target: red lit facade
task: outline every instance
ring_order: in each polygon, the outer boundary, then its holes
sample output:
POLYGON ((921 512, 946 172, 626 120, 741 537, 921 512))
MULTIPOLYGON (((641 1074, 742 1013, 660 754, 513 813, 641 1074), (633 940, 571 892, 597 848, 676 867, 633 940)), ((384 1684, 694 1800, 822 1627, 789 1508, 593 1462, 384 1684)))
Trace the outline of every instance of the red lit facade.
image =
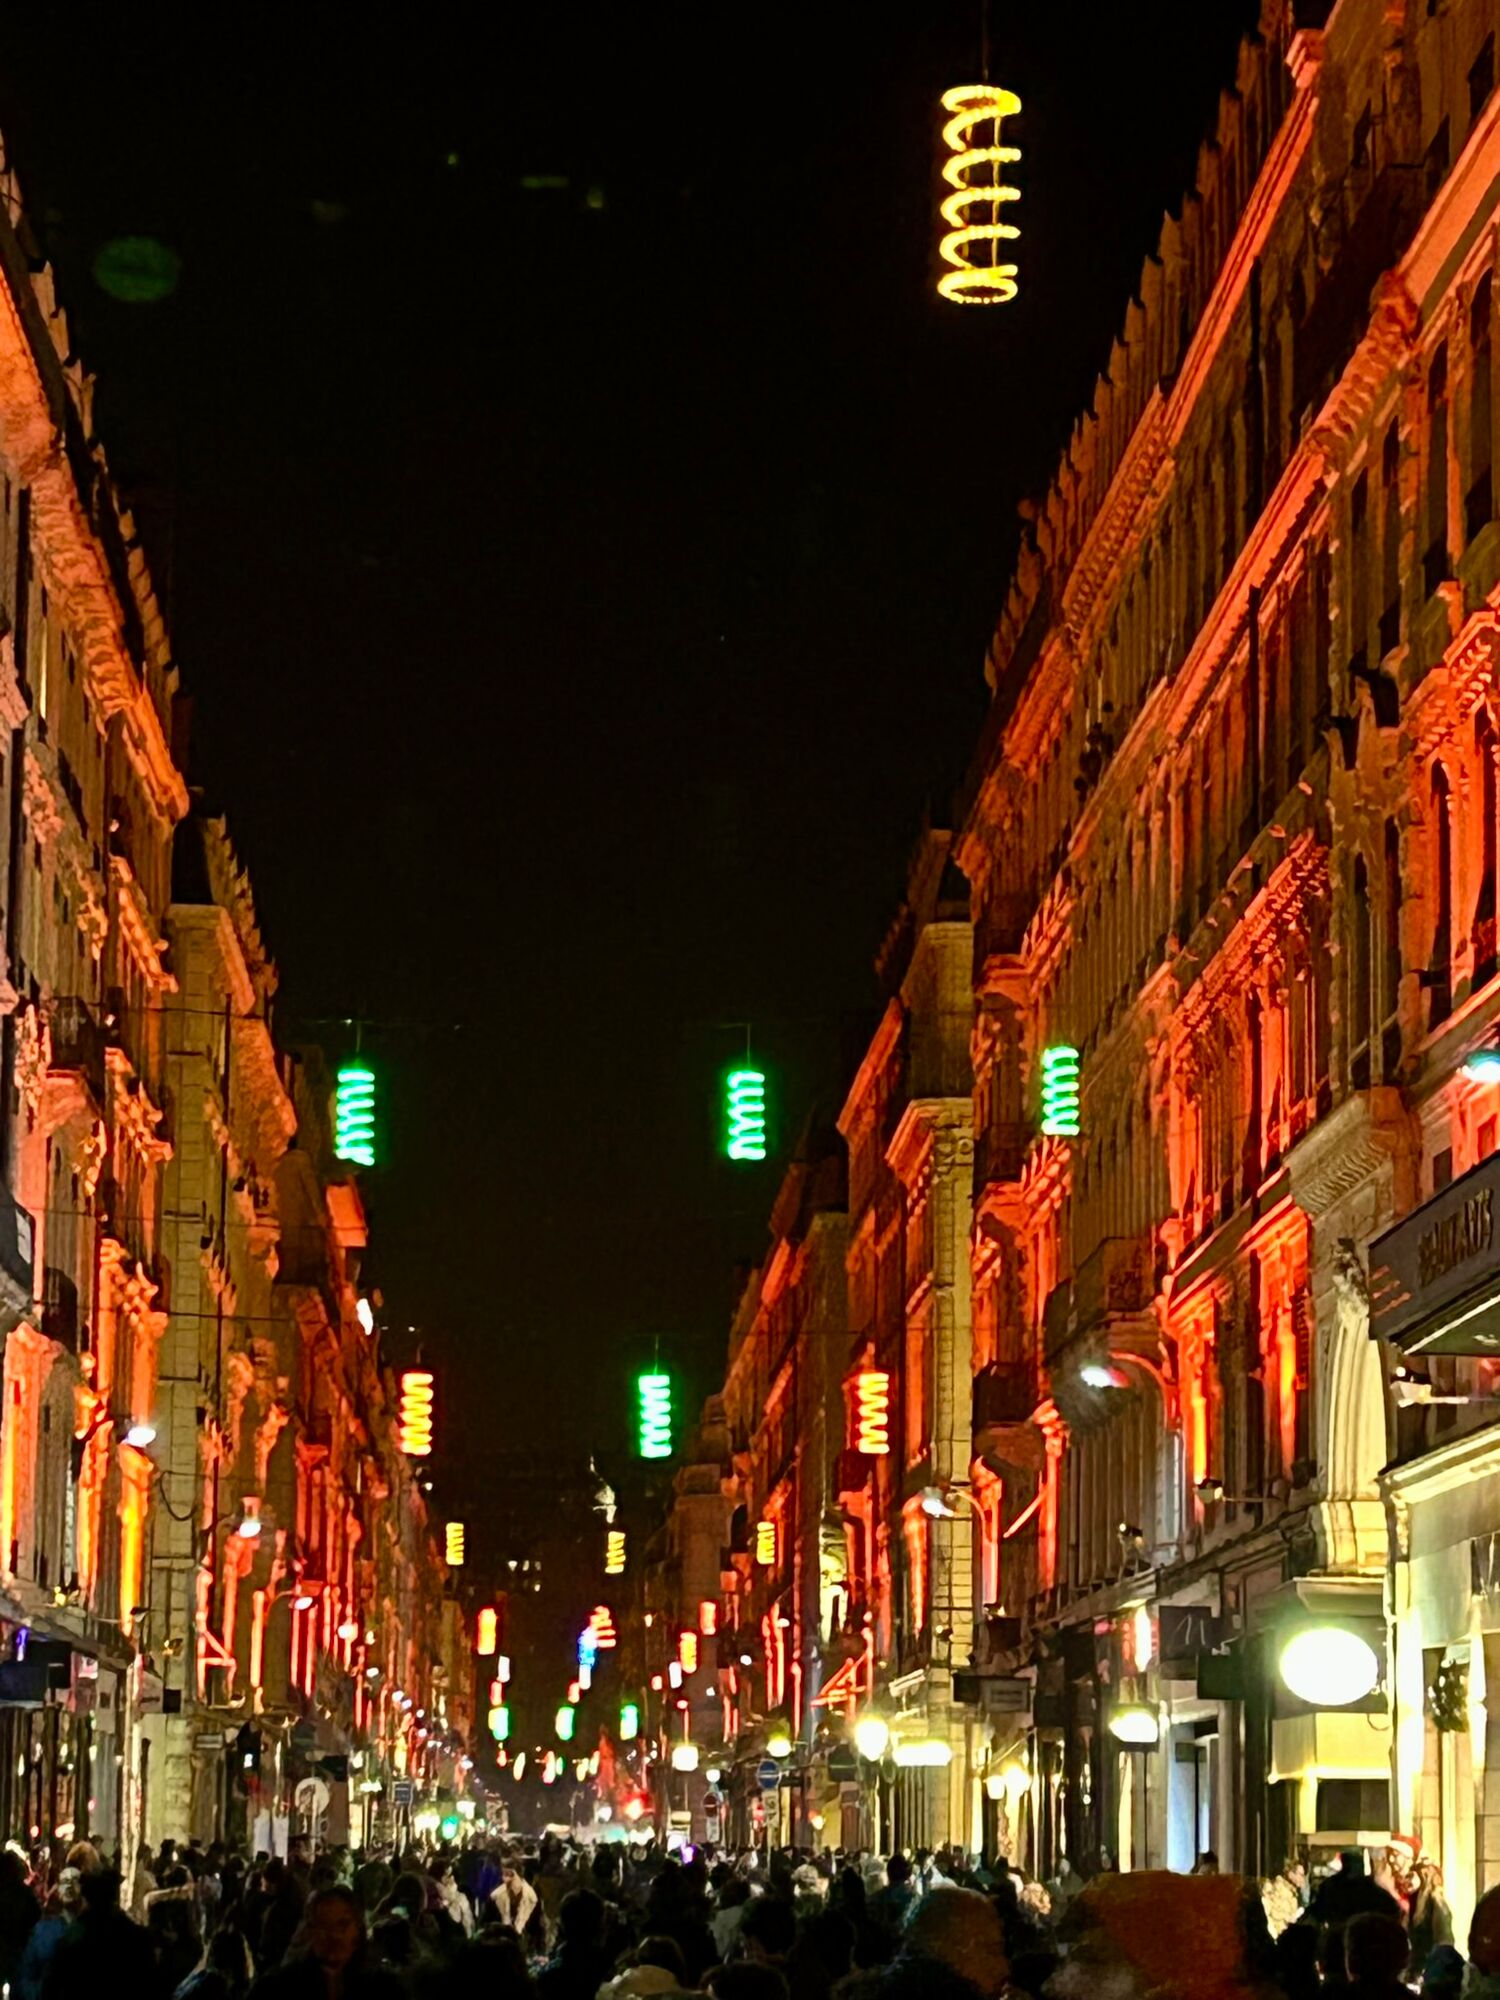
POLYGON ((8 167, 0 160, 0 947, 0 1669, 0 1832, 23 1842, 88 1835, 129 1862, 139 1840, 286 1827, 292 1787, 315 1753, 356 1751, 388 1801, 392 1774, 451 1780, 468 1722, 467 1644, 456 1629, 421 1497, 390 1439, 388 1384, 353 1313, 364 1222, 354 1184, 327 1159, 326 1086, 272 1047, 266 1015, 276 978, 260 944, 249 888, 219 823, 194 814, 173 746, 178 674, 131 515, 117 498, 93 428, 92 397, 8 167), (249 1775, 234 1742, 245 1726, 256 1734, 258 1769, 249 1775), (255 1544, 231 1532, 253 1505, 264 1529, 255 1544), (338 1634, 358 1613, 359 1642, 338 1634), (381 1673, 358 1685, 366 1657, 381 1673))

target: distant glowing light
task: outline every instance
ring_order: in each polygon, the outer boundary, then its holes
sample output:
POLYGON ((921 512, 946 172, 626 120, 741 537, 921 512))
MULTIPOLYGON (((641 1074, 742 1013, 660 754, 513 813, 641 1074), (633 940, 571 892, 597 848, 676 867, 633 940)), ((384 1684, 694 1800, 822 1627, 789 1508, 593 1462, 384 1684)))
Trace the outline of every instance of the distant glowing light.
POLYGON ((640 1724, 639 1709, 636 1703, 626 1702, 620 1707, 619 1732, 621 1741, 632 1741, 638 1737, 640 1724))
POLYGON ((464 1522, 451 1521, 446 1524, 445 1537, 445 1550, 446 1562, 449 1567, 460 1567, 465 1563, 466 1543, 466 1532, 464 1522))
POLYGON ((771 1568, 776 1565, 778 1553, 778 1538, 776 1521, 769 1519, 763 1519, 757 1522, 755 1540, 755 1559, 758 1566, 771 1568))
POLYGON ((246 1499, 243 1504, 243 1514, 236 1531, 240 1538, 248 1541, 256 1539, 262 1531, 262 1522, 259 1515, 259 1499, 246 1499))
POLYGON ((356 1302, 356 1317, 363 1332, 368 1336, 373 1334, 375 1327, 374 1313, 371 1301, 362 1295, 356 1302))
POLYGON ((434 1376, 429 1370, 411 1369, 403 1372, 400 1379, 400 1405, 399 1424, 401 1449, 408 1457, 427 1457, 432 1453, 433 1435, 434 1376))
POLYGON ((595 1608, 591 1616, 590 1626, 594 1636, 597 1650, 607 1650, 615 1647, 618 1643, 616 1627, 609 1607, 601 1604, 595 1608))
POLYGON ((951 156, 944 164, 943 177, 953 191, 942 200, 940 213, 948 228, 938 247, 942 261, 950 267, 939 276, 937 289, 942 297, 962 305, 991 305, 1014 300, 1018 289, 1016 263, 1003 261, 1001 245, 1020 237, 1018 226, 1003 219, 1005 206, 1019 200, 1019 190, 1005 181, 1003 170, 1020 159, 1020 149, 1001 143, 1002 121, 1020 112, 1020 99, 1010 91, 985 83, 952 87, 942 95, 943 109, 951 114, 942 134, 951 156))
POLYGON ((572 1705, 566 1703, 558 1708, 555 1718, 555 1727, 558 1738, 564 1742, 571 1741, 574 1734, 576 1711, 572 1705))
POLYGON ((476 1653, 483 1658, 495 1655, 498 1641, 498 1615, 495 1607, 489 1606, 479 1610, 476 1621, 476 1653))
POLYGON ((662 1372, 648 1372, 638 1377, 639 1447, 640 1456, 648 1461, 668 1458, 672 1451, 672 1404, 670 1376, 662 1372))
POLYGON ((877 1762, 884 1757, 890 1742, 890 1728, 884 1718, 876 1713, 868 1711, 859 1717, 855 1724, 854 1735, 855 1746, 860 1756, 868 1761, 877 1762))
POLYGON ((1461 1065, 1461 1073, 1467 1080, 1477 1083, 1493 1084, 1500 1081, 1500 1049, 1489 1048, 1472 1051, 1461 1065))
POLYGON ((144 1451, 156 1440, 157 1434, 156 1428, 148 1420, 131 1425, 125 1434, 123 1442, 128 1446, 144 1451))
POLYGON ((581 1700, 583 1689, 583 1683, 576 1678, 569 1686, 567 1697, 569 1703, 575 1705, 581 1700))
POLYGON ((870 1456, 884 1456, 889 1454, 890 1374, 883 1370, 863 1370, 856 1376, 856 1449, 862 1454, 870 1456))
POLYGON ((134 235, 114 238, 103 245, 94 258, 93 275, 102 292, 125 304, 151 304, 159 302, 177 289, 182 260, 177 252, 153 236, 134 235))
POLYGON ((511 1678, 511 1664, 509 1656, 500 1655, 496 1658, 495 1671, 495 1676, 502 1683, 508 1683, 511 1678))
POLYGON ((712 1636, 717 1632, 718 1610, 717 1600, 707 1599, 699 1602, 699 1632, 705 1636, 712 1636))
POLYGON ((1143 1672, 1148 1668, 1154 1655, 1154 1630, 1150 1612, 1143 1604, 1134 1611, 1132 1622, 1132 1651, 1136 1672, 1143 1672))
POLYGON ((697 1672, 699 1659, 699 1638, 695 1631, 689 1629, 681 1632, 679 1639, 679 1662, 684 1674, 691 1675, 697 1672))
POLYGON ((688 1773, 695 1772, 698 1768, 700 1757, 698 1746, 690 1741, 673 1743, 671 1754, 671 1766, 675 1771, 688 1773))
POLYGON ((739 1068, 728 1073, 725 1085, 726 1147, 727 1157, 735 1161, 763 1162, 767 1156, 766 1081, 765 1073, 749 1068, 739 1068))
POLYGON ((1078 1137, 1080 1129, 1079 1054, 1075 1048, 1065 1045, 1056 1045, 1043 1050, 1041 1058, 1041 1130, 1044 1136, 1078 1137))
POLYGON ((607 1532, 605 1562, 605 1576, 616 1576, 625 1574, 626 1564, 626 1538, 624 1530, 612 1529, 607 1532))
POLYGON ((781 1761, 791 1755, 793 1746, 791 1736, 784 1727, 778 1726, 772 1729, 767 1738, 766 1747, 768 1755, 781 1761))
POLYGON ((508 1739, 511 1727, 509 1707, 503 1703, 492 1706, 489 1711, 488 1724, 490 1733, 497 1742, 503 1743, 508 1739))
POLYGON ((375 1073, 360 1062, 347 1062, 337 1073, 334 1107, 334 1151, 337 1159, 369 1168, 375 1166, 375 1073))

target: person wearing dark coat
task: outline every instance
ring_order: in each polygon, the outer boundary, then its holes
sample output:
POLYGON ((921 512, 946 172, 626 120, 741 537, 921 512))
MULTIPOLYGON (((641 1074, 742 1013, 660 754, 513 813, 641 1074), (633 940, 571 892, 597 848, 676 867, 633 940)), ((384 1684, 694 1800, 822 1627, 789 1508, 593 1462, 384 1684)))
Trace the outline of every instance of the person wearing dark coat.
POLYGON ((888 1967, 876 1977, 874 1988, 880 2000, 998 2000, 1010 1980, 1002 1919, 994 1904, 980 1892, 956 1887, 937 1887, 924 1897, 908 1920, 900 1949, 888 1967))
POLYGON ((121 1881, 117 1872, 110 1870, 82 1878, 83 1903, 77 1926, 59 1945, 43 1978, 43 2000, 98 2000, 98 1995, 129 1994, 133 2000, 158 2000, 164 1989, 149 1934, 120 1910, 121 1881))
POLYGON ((397 1975, 369 1964, 364 1918, 358 1898, 348 1888, 334 1885, 314 1891, 307 1901, 304 1921, 286 1963, 262 1975, 251 1990, 251 2000, 401 2000, 405 1989, 397 1975))
POLYGON ((1309 1913, 1314 1922, 1329 1928, 1342 1929, 1356 1915, 1369 1914, 1389 1916, 1401 1921, 1403 1913, 1397 1900, 1367 1875, 1363 1850, 1355 1849, 1341 1852, 1339 1867, 1321 1883, 1312 1900, 1309 1913))
POLYGON ((38 1901, 27 1880, 27 1865, 21 1855, 8 1847, 0 1851, 0 1985, 13 1981, 29 1938, 40 1916, 38 1901))
POLYGON ((593 2000, 613 1969, 604 1943, 606 1912, 604 1901, 591 1889, 575 1889, 564 1896, 558 1908, 558 1944, 546 1966, 536 1975, 534 1985, 540 2000, 593 2000))

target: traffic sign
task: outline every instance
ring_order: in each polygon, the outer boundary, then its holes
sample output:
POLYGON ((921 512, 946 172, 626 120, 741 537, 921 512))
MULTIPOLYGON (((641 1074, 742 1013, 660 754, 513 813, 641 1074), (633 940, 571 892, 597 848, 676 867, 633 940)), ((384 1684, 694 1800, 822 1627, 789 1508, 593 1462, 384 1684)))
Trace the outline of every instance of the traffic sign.
POLYGON ((330 1796, 329 1786, 321 1777, 306 1777, 298 1783, 295 1789, 294 1798, 298 1810, 308 1817, 315 1817, 326 1811, 330 1796))
POLYGON ((762 1791, 771 1791, 778 1789, 781 1778, 781 1764, 775 1759, 767 1757, 757 1765, 757 1782, 762 1791))
POLYGON ((414 1781, 407 1778, 393 1781, 392 1790, 392 1803, 395 1808, 410 1808, 414 1801, 414 1781))
POLYGON ((716 1812, 722 1803, 721 1794, 715 1789, 711 1788, 704 1796, 702 1804, 703 1811, 710 1814, 716 1812))

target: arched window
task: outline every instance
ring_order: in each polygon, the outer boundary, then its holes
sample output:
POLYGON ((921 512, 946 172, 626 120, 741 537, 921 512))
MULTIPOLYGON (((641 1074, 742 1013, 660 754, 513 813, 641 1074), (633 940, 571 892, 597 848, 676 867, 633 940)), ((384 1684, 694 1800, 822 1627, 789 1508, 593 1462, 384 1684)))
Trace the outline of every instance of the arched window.
POLYGON ((1491 279, 1487 272, 1477 283, 1470 307, 1469 322, 1471 369, 1469 447, 1469 473, 1465 496, 1465 539, 1470 542, 1493 516, 1492 467, 1493 394, 1492 382, 1491 279))
POLYGON ((1400 1056, 1400 1040, 1398 1016, 1402 960, 1400 928, 1402 896, 1399 829, 1394 821, 1387 821, 1384 829, 1383 936, 1383 1041, 1382 1072, 1387 1081, 1394 1079, 1400 1056))
POLYGON ((1438 347, 1428 374, 1428 425, 1425 505, 1427 542, 1424 558, 1424 592, 1429 597, 1451 572, 1448 539, 1448 399, 1446 347, 1438 347))

